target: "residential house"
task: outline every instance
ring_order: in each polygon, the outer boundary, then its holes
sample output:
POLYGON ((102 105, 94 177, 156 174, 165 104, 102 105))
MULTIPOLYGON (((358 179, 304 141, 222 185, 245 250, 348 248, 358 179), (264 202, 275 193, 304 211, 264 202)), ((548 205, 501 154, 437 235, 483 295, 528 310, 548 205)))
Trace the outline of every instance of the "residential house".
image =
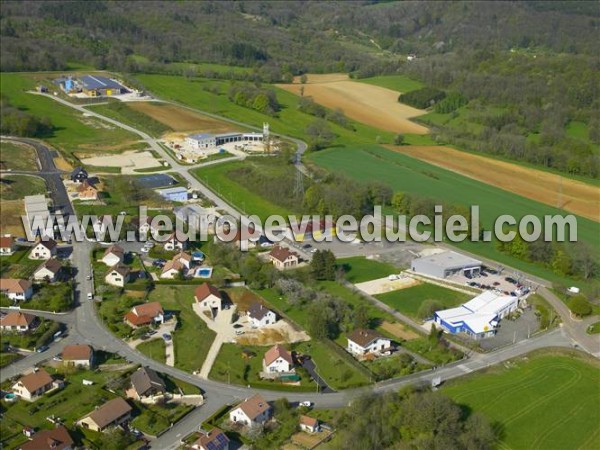
POLYGON ((101 261, 106 265, 110 267, 114 266, 120 263, 123 263, 124 259, 125 253, 124 249, 118 245, 114 244, 108 247, 105 251, 101 261))
POLYGON ((299 421, 299 425, 301 430, 309 433, 315 433, 320 431, 319 423, 318 419, 313 418, 305 415, 301 415, 299 421))
POLYGON ((164 382, 154 370, 148 367, 140 367, 137 371, 132 374, 130 378, 131 385, 127 392, 127 397, 140 401, 140 400, 162 394, 166 393, 166 387, 164 382))
POLYGON ((36 281, 47 281, 52 282, 56 281, 62 268, 61 262, 56 259, 51 258, 40 265, 36 270, 33 275, 33 279, 36 281))
POLYGON ((91 184, 86 180, 77 187, 77 198, 81 200, 98 200, 98 190, 91 184))
POLYGON ((82 183, 88 179, 88 172, 84 169, 78 165, 71 173, 70 177, 72 181, 78 183, 82 183))
POLYGON ((259 394, 257 394, 252 397, 246 399, 231 411, 229 414, 230 421, 234 423, 240 423, 247 426, 264 425, 271 417, 272 410, 268 402, 259 394))
POLYGON ((3 331, 11 331, 26 332, 30 330, 35 323, 37 318, 36 316, 18 311, 11 311, 4 316, 0 318, 0 329, 3 331))
POLYGON ((203 434, 195 441, 189 447, 194 450, 229 450, 229 444, 230 440, 223 431, 216 427, 203 434))
POLYGON ((189 253, 181 252, 176 255, 163 266, 161 273, 160 278, 168 279, 172 279, 176 277, 179 273, 184 273, 188 271, 191 265, 192 257, 189 253))
POLYGON ((375 354, 383 353, 391 350, 391 340, 384 337, 374 330, 366 329, 356 329, 347 336, 347 351, 356 356, 361 356, 368 353, 375 354))
POLYGON ((270 260, 277 269, 281 270, 293 268, 297 267, 299 262, 299 257, 297 253, 290 250, 289 248, 276 245, 272 249, 268 255, 270 260))
POLYGON ((270 310, 261 303, 252 303, 248 309, 247 314, 249 320, 253 328, 259 328, 276 323, 277 318, 274 312, 270 310))
POLYGON ((131 417, 132 408, 123 398, 118 397, 109 401, 85 416, 76 423, 84 428, 99 432, 106 430, 109 426, 118 426, 128 421, 131 417))
POLYGON ((219 290, 214 286, 209 283, 204 283, 195 289, 195 300, 194 309, 215 311, 221 311, 222 309, 223 298, 219 290))
POLYGON ((44 394, 46 392, 58 386, 50 375, 43 369, 37 369, 30 373, 21 377, 12 387, 12 392, 21 398, 28 401, 33 401, 44 394))
POLYGON ((30 252, 29 257, 31 259, 47 260, 57 255, 57 243, 52 239, 48 239, 46 240, 38 240, 36 244, 32 248, 30 252))
POLYGON ((107 230, 107 223, 113 219, 109 216, 105 215, 101 215, 97 218, 96 222, 94 222, 92 226, 94 234, 98 236, 98 238, 102 238, 101 237, 107 230))
POLYGON ((40 430, 32 436, 28 442, 22 444, 17 448, 20 450, 69 450, 73 449, 74 442, 66 428, 62 425, 53 429, 47 430, 40 430))
POLYGON ((178 250, 182 251, 186 249, 188 244, 187 238, 182 240, 177 237, 177 233, 172 233, 164 243, 164 249, 168 251, 173 251, 178 250))
POLYGON ((135 306, 125 315, 124 319, 126 323, 135 328, 150 325, 156 323, 164 323, 164 312, 160 302, 150 302, 135 306))
POLYGON ((69 345, 64 348, 62 352, 62 359, 64 365, 69 365, 87 367, 93 367, 93 360, 94 356, 92 347, 88 345, 80 344, 78 345, 69 345))
POLYGON ((123 264, 117 264, 108 271, 105 277, 105 282, 113 286, 120 287, 124 287, 126 283, 130 280, 131 269, 127 266, 123 264))
POLYGON ((152 226, 153 217, 146 216, 142 219, 135 216, 132 220, 132 224, 137 227, 139 234, 147 236, 160 231, 159 229, 152 226))
POLYGON ((20 279, 16 279, 2 278, 0 281, 0 293, 4 294, 10 299, 16 301, 20 301, 27 300, 31 298, 33 294, 33 290, 32 283, 28 280, 20 279))
POLYGON ((286 373, 295 372, 292 354, 280 344, 277 344, 270 348, 265 354, 263 358, 263 371, 266 373, 286 373))
POLYGON ((0 237, 0 256, 11 255, 15 252, 16 248, 16 246, 15 239, 10 235, 5 235, 0 237))

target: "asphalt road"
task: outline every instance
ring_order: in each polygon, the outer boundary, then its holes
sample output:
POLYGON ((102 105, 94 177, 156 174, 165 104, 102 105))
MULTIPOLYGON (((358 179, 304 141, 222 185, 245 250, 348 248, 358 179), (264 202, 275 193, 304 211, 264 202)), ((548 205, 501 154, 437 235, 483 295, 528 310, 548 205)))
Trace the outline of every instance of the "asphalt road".
MULTIPOLYGON (((116 353, 133 362, 145 365, 200 387, 206 394, 206 403, 194 411, 151 444, 152 448, 167 449, 177 448, 181 439, 198 428, 201 423, 223 405, 234 403, 257 392, 261 393, 269 401, 285 395, 291 402, 310 401, 320 408, 334 408, 346 406, 351 399, 368 391, 383 392, 416 383, 431 383, 432 378, 439 377, 446 381, 525 354, 536 349, 552 347, 573 347, 575 341, 583 340, 583 348, 589 351, 589 344, 580 331, 582 327, 565 320, 563 309, 557 309, 566 325, 561 328, 487 354, 473 353, 468 359, 432 370, 385 382, 365 388, 333 393, 296 393, 256 390, 200 378, 175 368, 161 364, 132 349, 106 329, 97 314, 93 302, 86 299, 87 292, 92 292, 92 281, 86 279, 90 271, 90 252, 93 244, 86 242, 73 243, 73 264, 77 269, 75 295, 80 304, 74 311, 68 338, 55 345, 46 353, 31 356, 17 363, 19 368, 41 362, 38 358, 50 357, 68 342, 88 343, 96 348, 116 353)), ((75 105, 57 97, 49 96, 58 102, 140 135, 150 146, 171 163, 173 170, 189 182, 192 188, 201 191, 219 207, 239 219, 240 213, 192 176, 188 171, 192 167, 180 165, 150 136, 129 126, 87 110, 83 106, 75 105)), ((6 369, 2 370, 4 378, 6 369)))

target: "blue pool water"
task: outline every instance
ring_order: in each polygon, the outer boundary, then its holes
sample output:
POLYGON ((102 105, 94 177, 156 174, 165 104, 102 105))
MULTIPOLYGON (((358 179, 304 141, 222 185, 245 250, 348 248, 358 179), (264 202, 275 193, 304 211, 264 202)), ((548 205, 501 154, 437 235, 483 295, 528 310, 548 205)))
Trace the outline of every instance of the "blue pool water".
POLYGON ((195 273, 195 276, 201 278, 210 278, 212 275, 213 268, 211 267, 201 267, 203 268, 198 268, 195 273))

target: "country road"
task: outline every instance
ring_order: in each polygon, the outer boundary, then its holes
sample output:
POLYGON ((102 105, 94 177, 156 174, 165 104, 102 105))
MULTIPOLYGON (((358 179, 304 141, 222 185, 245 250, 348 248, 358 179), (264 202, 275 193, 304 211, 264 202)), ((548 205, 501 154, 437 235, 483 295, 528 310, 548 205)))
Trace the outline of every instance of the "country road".
MULTIPOLYGON (((319 408, 336 408, 345 406, 353 398, 369 391, 382 392, 393 390, 409 384, 430 383, 433 378, 440 377, 444 380, 455 378, 525 354, 538 349, 555 347, 572 348, 575 342, 588 352, 598 356, 598 347, 595 339, 586 335, 581 323, 572 320, 560 299, 549 300, 555 306, 563 321, 563 327, 487 354, 472 353, 469 358, 439 368, 384 382, 364 388, 332 393, 294 393, 275 391, 256 390, 201 378, 178 369, 159 363, 135 350, 116 337, 105 327, 97 313, 94 303, 86 299, 88 292, 93 292, 93 282, 87 279, 90 274, 92 242, 73 242, 72 264, 77 269, 76 278, 75 299, 78 305, 72 313, 62 316, 69 329, 69 335, 46 352, 32 355, 2 370, 2 380, 12 377, 24 369, 58 354, 65 344, 75 342, 89 344, 99 349, 116 353, 130 361, 147 366, 197 386, 205 392, 207 402, 201 407, 196 409, 164 434, 150 444, 153 449, 174 449, 178 447, 181 439, 198 428, 201 423, 223 405, 236 402, 259 391, 268 401, 284 396, 292 402, 309 400, 319 408)), ((153 149, 172 165, 172 170, 178 173, 190 184, 191 188, 199 191, 226 212, 239 219, 242 214, 188 172, 192 166, 181 165, 151 136, 132 127, 56 97, 48 95, 52 99, 72 108, 120 127, 138 135, 153 149)), ((58 200, 64 194, 64 185, 60 182, 55 185, 58 200)), ((302 141, 287 138, 297 142, 300 152, 300 144, 304 145, 302 152, 307 148, 302 141)), ((46 147, 35 140, 37 146, 46 147)), ((218 115, 206 114, 221 119, 218 115)), ((42 170, 49 169, 43 165, 42 170)))

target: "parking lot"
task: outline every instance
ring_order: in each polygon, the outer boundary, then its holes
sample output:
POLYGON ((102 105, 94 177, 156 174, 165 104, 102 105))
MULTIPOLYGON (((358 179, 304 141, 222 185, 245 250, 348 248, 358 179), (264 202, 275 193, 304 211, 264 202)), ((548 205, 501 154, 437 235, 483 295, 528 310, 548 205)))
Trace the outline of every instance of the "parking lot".
POLYGON ((462 273, 453 275, 445 279, 461 285, 468 285, 472 287, 480 288, 485 290, 492 289, 498 290, 506 295, 512 295, 512 293, 518 296, 523 295, 525 292, 524 288, 530 289, 535 287, 527 284, 523 285, 520 284, 517 277, 510 273, 498 273, 494 270, 485 270, 479 275, 468 277, 462 273))

